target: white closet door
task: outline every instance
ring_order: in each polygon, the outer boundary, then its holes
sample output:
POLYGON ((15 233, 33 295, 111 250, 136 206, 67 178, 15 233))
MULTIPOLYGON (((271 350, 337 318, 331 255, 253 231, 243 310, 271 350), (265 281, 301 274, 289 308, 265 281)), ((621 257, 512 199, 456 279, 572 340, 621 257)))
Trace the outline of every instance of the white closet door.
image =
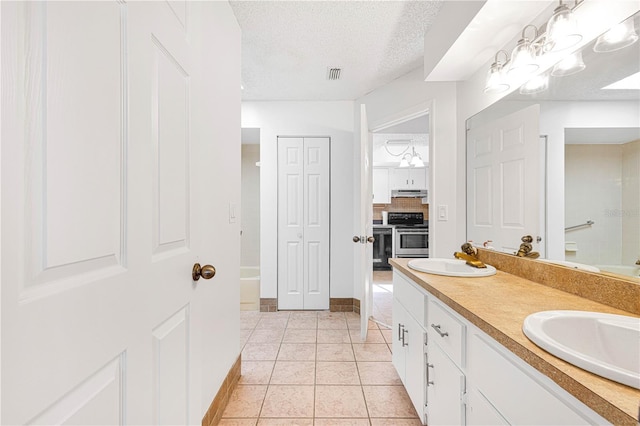
POLYGON ((467 136, 467 217, 468 224, 467 237, 478 244, 491 239, 492 245, 498 250, 513 253, 518 250, 523 235, 533 235, 534 241, 541 233, 539 216, 540 212, 541 170, 540 164, 542 148, 539 136, 539 105, 535 105, 469 130, 467 136))
POLYGON ((329 309, 329 138, 278 138, 278 309, 329 309))
MULTIPOLYGON (((228 300, 239 300, 218 290, 224 270, 210 282, 193 283, 190 272, 195 261, 238 267, 238 254, 221 259, 210 241, 221 234, 220 242, 232 234, 230 228, 206 222, 216 204, 203 195, 203 188, 219 196, 222 179, 239 171, 239 165, 216 171, 204 160, 212 153, 212 133, 222 140, 239 140, 239 114, 225 111, 239 111, 238 78, 226 76, 219 85, 237 88, 223 93, 203 81, 214 65, 206 60, 221 36, 229 47, 224 56, 230 73, 239 73, 239 31, 232 25, 204 40, 199 13, 192 13, 191 7, 209 12, 203 20, 216 19, 217 7, 193 5, 183 2, 113 2, 2 2, 2 309, 2 424, 200 424, 206 408, 238 353, 237 344, 213 322, 203 320, 204 307, 225 316, 226 326, 240 322, 228 300), (223 344, 214 358, 202 352, 204 339, 223 344), (221 103, 218 118, 223 124, 212 124, 209 98, 221 103)), ((229 154, 219 162, 231 163, 229 154)))
POLYGON ((278 138, 278 309, 304 309, 304 201, 304 161, 303 138, 278 138))
POLYGON ((303 303, 304 309, 329 309, 329 304, 329 181, 329 169, 330 159, 329 138, 304 138, 304 215, 304 292, 303 303))

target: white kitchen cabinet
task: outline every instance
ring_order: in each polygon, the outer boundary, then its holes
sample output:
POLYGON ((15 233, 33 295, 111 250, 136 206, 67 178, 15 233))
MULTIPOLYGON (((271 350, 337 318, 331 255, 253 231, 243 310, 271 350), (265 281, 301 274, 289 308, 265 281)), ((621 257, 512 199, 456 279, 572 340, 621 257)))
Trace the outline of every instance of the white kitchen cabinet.
POLYGON ((373 204, 388 204, 391 202, 390 197, 390 190, 389 167, 373 167, 373 204))
POLYGON ((392 169, 391 185, 391 189, 428 189, 427 171, 428 167, 417 168, 409 167, 407 168, 396 168, 392 169))
POLYGON ((398 273, 394 273, 393 326, 392 361, 423 424, 426 424, 425 413, 425 384, 424 380, 426 364, 425 359, 425 350, 426 332, 424 328, 424 319, 425 295, 412 284, 398 273))

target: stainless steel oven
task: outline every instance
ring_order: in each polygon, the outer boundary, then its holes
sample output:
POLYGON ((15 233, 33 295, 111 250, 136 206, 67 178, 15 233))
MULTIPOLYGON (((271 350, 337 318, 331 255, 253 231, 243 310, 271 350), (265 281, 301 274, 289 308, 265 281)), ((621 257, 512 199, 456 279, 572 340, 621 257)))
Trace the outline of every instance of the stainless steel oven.
POLYGON ((428 234, 428 227, 414 226, 412 227, 395 227, 395 253, 396 257, 429 257, 428 234))
POLYGON ((422 212, 388 212, 388 224, 395 225, 394 246, 395 249, 394 256, 399 257, 429 257, 428 236, 428 226, 424 220, 424 216, 422 212))
POLYGON ((373 244, 373 270, 391 270, 391 266, 388 261, 392 256, 393 232, 393 226, 374 226, 373 233, 375 240, 373 244))

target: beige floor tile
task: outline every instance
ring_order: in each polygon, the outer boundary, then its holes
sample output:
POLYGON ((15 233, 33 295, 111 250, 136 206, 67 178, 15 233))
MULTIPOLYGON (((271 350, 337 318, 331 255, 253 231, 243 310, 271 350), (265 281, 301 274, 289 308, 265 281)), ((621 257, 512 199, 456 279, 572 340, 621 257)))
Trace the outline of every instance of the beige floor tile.
POLYGON ((346 318, 344 312, 340 312, 320 311, 322 312, 318 312, 318 319, 338 319, 338 318, 342 319, 346 318))
POLYGON ((367 410, 361 386, 316 386, 315 409, 315 416, 320 417, 351 418, 364 417, 368 416, 367 410))
POLYGON ((348 344, 317 344, 317 361, 353 361, 355 360, 353 352, 352 345, 348 344))
POLYGON ((252 333, 249 338, 248 343, 278 343, 282 340, 284 333, 284 328, 276 329, 256 329, 252 333))
POLYGON ((271 378, 270 384, 303 385, 313 385, 315 382, 315 370, 316 366, 314 361, 277 361, 271 378))
POLYGON ((247 329, 251 330, 255 328, 260 319, 260 317, 241 317, 240 322, 240 329, 247 329))
POLYGON ((241 364, 241 376, 239 380, 239 384, 268 384, 274 367, 275 361, 251 361, 243 360, 241 364))
MULTIPOLYGON (((359 330, 361 327, 360 319, 358 318, 351 318, 347 319, 347 325, 350 330, 359 330)), ((372 321, 368 321, 368 329, 371 330, 375 329, 379 329, 378 324, 372 321)))
POLYGON ((238 385, 231 396, 228 404, 222 416, 224 418, 257 418, 260 412, 261 407, 267 391, 267 386, 259 385, 238 385))
POLYGON ((351 342, 349 331, 345 329, 339 329, 335 330, 327 329, 317 329, 317 343, 345 343, 350 344, 351 342))
POLYGON ((262 312, 261 314, 261 318, 289 318, 291 312, 289 311, 277 311, 275 312, 262 312))
POLYGON ((276 329, 285 328, 288 322, 288 318, 284 317, 277 317, 273 318, 269 317, 262 317, 256 326, 256 329, 276 329))
POLYGON ((316 369, 316 384, 321 385, 360 385, 357 366, 355 362, 317 362, 316 369))
POLYGON ((223 418, 218 424, 218 426, 255 426, 258 419, 257 418, 249 419, 248 418, 244 419, 227 419, 223 418))
POLYGON ((326 418, 315 418, 314 426, 369 426, 370 424, 368 419, 353 419, 355 418, 348 419, 326 418))
POLYGON ((280 361, 314 361, 316 358, 316 345, 312 343, 283 343, 280 348, 277 360, 280 361))
POLYGON ((290 318, 287 324, 287 329, 317 329, 317 318, 314 317, 310 318, 304 318, 306 317, 299 318, 290 318))
POLYGON ((260 417, 281 418, 306 418, 313 417, 314 409, 314 386, 310 386, 270 385, 267 392, 260 415, 260 417))
POLYGON ((292 311, 290 314, 289 318, 291 319, 308 318, 317 318, 318 316, 318 311, 292 311))
POLYGON ((242 360, 254 361, 259 360, 275 360, 278 354, 280 346, 278 343, 264 344, 247 343, 244 348, 242 352, 242 360))
POLYGON ((240 348, 242 349, 247 342, 253 330, 251 329, 240 329, 240 333, 239 338, 240 348))
POLYGON ((314 426, 314 419, 310 418, 305 419, 301 418, 295 419, 277 418, 271 419, 267 418, 263 418, 258 421, 258 426, 314 426))
POLYGON ((347 323, 344 317, 342 318, 318 318, 318 329, 347 329, 347 323))
POLYGON ((418 417, 407 393, 403 386, 362 386, 364 393, 370 417, 398 418, 409 418, 418 417))
POLYGON ((374 426, 422 426, 421 421, 417 418, 409 418, 405 419, 399 418, 371 418, 371 425, 374 426))
POLYGON ((384 339, 386 343, 392 344, 394 334, 392 330, 388 329, 383 329, 385 330, 381 330, 381 334, 382 334, 384 339))
POLYGON ((355 355, 357 361, 391 361, 391 353, 387 344, 364 343, 354 343, 353 348, 355 355))
POLYGON ((316 343, 316 329, 296 329, 286 328, 282 343, 316 343))
POLYGON ((391 362, 358 362, 357 365, 362 385, 402 385, 401 380, 395 368, 391 362))
POLYGON ((376 328, 377 329, 369 329, 367 333, 367 339, 363 342, 361 339, 360 333, 360 329, 350 329, 349 332, 352 342, 355 343, 385 343, 385 341, 380 330, 376 328))

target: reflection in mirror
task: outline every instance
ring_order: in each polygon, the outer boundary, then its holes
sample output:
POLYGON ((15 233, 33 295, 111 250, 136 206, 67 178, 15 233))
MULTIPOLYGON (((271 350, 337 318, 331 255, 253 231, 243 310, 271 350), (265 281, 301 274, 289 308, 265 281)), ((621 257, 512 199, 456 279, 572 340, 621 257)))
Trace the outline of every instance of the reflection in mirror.
MULTIPOLYGON (((543 191, 542 196, 525 196, 525 209, 542 211, 540 230, 542 241, 533 247, 549 259, 594 265, 604 273, 612 273, 640 281, 640 174, 640 46, 637 35, 640 24, 640 12, 625 22, 617 31, 628 34, 625 42, 615 42, 610 33, 589 44, 580 52, 584 66, 580 65, 571 72, 563 71, 557 66, 543 74, 545 82, 541 90, 536 91, 524 86, 468 120, 468 133, 533 105, 539 106, 539 143, 546 147, 546 160, 539 161, 543 191)), ((468 239, 480 244, 490 238, 478 231, 477 202, 468 198, 467 225, 468 239)), ((479 183, 472 178, 481 174, 467 164, 467 189, 479 183)), ((478 149, 467 136, 467 162, 478 149)), ((520 200, 509 199, 493 205, 499 210, 515 204, 520 200)))

